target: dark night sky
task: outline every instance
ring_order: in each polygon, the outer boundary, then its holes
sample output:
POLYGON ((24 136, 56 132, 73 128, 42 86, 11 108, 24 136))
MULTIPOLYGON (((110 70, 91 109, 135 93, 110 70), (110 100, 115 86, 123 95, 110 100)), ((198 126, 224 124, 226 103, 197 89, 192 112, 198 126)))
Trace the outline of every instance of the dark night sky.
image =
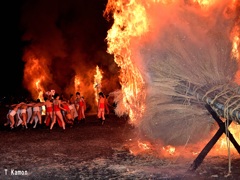
POLYGON ((108 0, 71 0, 67 1, 63 0, 20 0, 16 1, 4 1, 1 5, 1 60, 2 65, 1 74, 1 85, 0 96, 11 95, 17 95, 26 94, 27 90, 23 86, 22 82, 23 76, 24 63, 22 59, 24 49, 35 39, 39 39, 38 34, 44 37, 44 33, 35 33, 33 37, 28 36, 28 33, 37 29, 38 28, 33 28, 39 25, 38 31, 48 31, 47 26, 49 25, 43 21, 49 22, 53 16, 55 18, 53 22, 56 23, 52 26, 59 28, 66 35, 64 41, 72 41, 68 39, 75 38, 79 41, 82 41, 81 47, 86 46, 85 51, 86 54, 92 54, 98 51, 106 52, 106 43, 104 40, 107 34, 107 30, 110 28, 110 24, 102 15, 108 0), (73 24, 78 24, 77 30, 80 34, 75 33, 73 24), (71 27, 73 32, 72 37, 70 32, 71 27), (63 29, 69 29, 66 31, 63 29))
POLYGON ((1 76, 1 82, 2 86, 0 91, 2 95, 8 94, 12 94, 18 91, 21 91, 22 71, 24 65, 21 59, 21 51, 23 46, 23 42, 21 42, 21 33, 19 25, 20 13, 20 9, 21 1, 16 1, 13 6, 13 3, 9 1, 5 1, 4 3, 1 3, 1 59, 1 73, 0 78, 1 76))

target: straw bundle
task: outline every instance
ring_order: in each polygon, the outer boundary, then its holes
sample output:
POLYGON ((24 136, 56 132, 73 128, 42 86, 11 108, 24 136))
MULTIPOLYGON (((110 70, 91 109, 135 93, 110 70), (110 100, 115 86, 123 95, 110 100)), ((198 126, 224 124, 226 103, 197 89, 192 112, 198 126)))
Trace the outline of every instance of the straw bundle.
MULTIPOLYGON (((167 144, 181 145, 187 142, 195 142, 200 141, 208 136, 214 122, 210 115, 205 108, 204 105, 208 103, 216 106, 219 100, 222 105, 236 103, 233 109, 238 108, 236 99, 238 96, 232 88, 239 88, 233 82, 237 67, 236 61, 230 58, 231 44, 225 34, 224 28, 221 28, 221 24, 216 24, 215 29, 222 29, 222 32, 218 31, 212 32, 210 30, 201 35, 205 38, 203 43, 197 43, 188 38, 193 35, 180 28, 172 25, 164 32, 165 34, 159 38, 158 44, 151 45, 142 50, 142 54, 147 63, 146 66, 150 78, 146 80, 147 92, 146 109, 143 118, 139 127, 144 135, 151 138, 160 140, 167 144), (228 100, 229 96, 224 92, 230 92, 235 97, 231 100, 228 100), (217 94, 220 97, 216 100, 217 94), (225 94, 225 97, 219 95, 225 94)), ((222 113, 228 109, 228 106, 221 110, 222 113)), ((228 115, 221 115, 225 117, 228 115)))
MULTIPOLYGON (((133 54, 140 54, 141 59, 139 64, 137 58, 133 57, 133 62, 137 66, 143 77, 145 83, 146 95, 145 103, 146 107, 143 115, 136 124, 140 131, 142 137, 151 139, 154 141, 161 141, 161 143, 175 145, 184 145, 186 142, 193 143, 197 142, 209 136, 209 132, 214 128, 214 121, 205 107, 206 103, 210 104, 213 108, 220 116, 231 119, 239 123, 238 111, 239 107, 239 89, 238 85, 234 83, 234 78, 237 71, 237 60, 231 56, 232 44, 230 40, 230 33, 236 21, 233 15, 239 19, 238 14, 231 14, 231 11, 226 11, 227 2, 221 4, 207 13, 201 13, 193 7, 189 6, 186 0, 186 6, 174 6, 174 12, 170 6, 169 15, 165 5, 159 12, 159 29, 153 28, 154 32, 151 34, 151 29, 149 33, 153 38, 146 42, 142 43, 133 42, 138 45, 133 54), (166 20, 161 21, 160 17, 164 17, 166 20)), ((149 18, 155 19, 156 14, 152 18, 149 14, 149 18)))
POLYGON ((161 141, 165 144, 179 145, 198 142, 209 136, 210 131, 214 128, 214 120, 205 108, 206 103, 211 104, 221 117, 231 117, 238 122, 237 117, 228 111, 231 106, 232 112, 238 110, 239 89, 238 85, 234 83, 234 78, 237 71, 237 60, 231 57, 231 53, 232 45, 229 39, 229 34, 234 22, 223 17, 224 6, 216 10, 214 15, 215 21, 208 17, 200 16, 186 9, 178 12, 179 19, 174 19, 174 21, 170 21, 164 27, 156 38, 155 43, 150 43, 144 47, 141 51, 146 70, 141 74, 149 74, 145 77, 147 93, 146 109, 139 127, 143 136, 155 140, 161 141), (219 104, 222 104, 224 108, 220 110, 219 104))

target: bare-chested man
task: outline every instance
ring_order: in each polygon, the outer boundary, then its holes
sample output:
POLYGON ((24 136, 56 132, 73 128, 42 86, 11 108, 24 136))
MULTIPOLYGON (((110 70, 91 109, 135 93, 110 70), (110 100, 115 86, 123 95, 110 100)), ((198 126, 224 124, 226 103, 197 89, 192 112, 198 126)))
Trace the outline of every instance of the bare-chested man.
POLYGON ((77 118, 77 112, 75 106, 75 100, 73 94, 70 94, 69 103, 69 107, 71 115, 73 118, 73 120, 76 116, 77 118))
MULTIPOLYGON (((35 117, 37 116, 39 121, 39 124, 42 124, 42 120, 41 109, 39 108, 45 104, 42 102, 40 102, 40 99, 37 99, 37 102, 32 106, 33 108, 33 112, 30 122, 30 124, 32 124, 35 117)), ((35 128, 36 128, 37 122, 34 123, 36 124, 32 127, 35 128)))
POLYGON ((21 104, 21 105, 19 109, 20 109, 20 116, 22 120, 22 125, 27 129, 28 128, 27 125, 27 118, 28 114, 27 113, 27 109, 28 107, 32 107, 34 104, 35 103, 30 103, 28 104, 25 103, 21 104))
MULTIPOLYGON (((10 124, 10 128, 13 129, 15 124, 15 116, 17 112, 20 107, 24 102, 20 102, 22 103, 16 104, 11 105, 11 109, 12 108, 9 114, 8 115, 8 119, 10 120, 10 124)), ((6 126, 9 124, 9 122, 8 122, 3 125, 6 126)))

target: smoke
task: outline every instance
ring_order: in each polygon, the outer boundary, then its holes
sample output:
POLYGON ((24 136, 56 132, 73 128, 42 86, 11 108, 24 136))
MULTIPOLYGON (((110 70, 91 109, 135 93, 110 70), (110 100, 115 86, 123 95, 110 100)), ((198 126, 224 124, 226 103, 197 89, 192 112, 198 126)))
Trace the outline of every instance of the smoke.
POLYGON ((50 1, 46 0, 36 0, 38 1, 25 0, 22 7, 21 20, 21 25, 23 33, 22 39, 25 43, 23 59, 25 63, 24 76, 24 85, 31 93, 35 99, 37 95, 34 82, 38 79, 41 79, 40 84, 45 91, 55 89, 59 94, 64 93, 66 98, 71 94, 75 94, 74 83, 75 76, 79 75, 81 80, 80 85, 80 92, 86 99, 90 106, 95 106, 92 103, 94 98, 93 81, 96 65, 98 65, 104 73, 103 80, 104 93, 108 93, 121 87, 118 82, 118 68, 113 60, 112 56, 106 53, 106 45, 105 38, 109 24, 103 17, 103 11, 105 7, 106 0, 98 1, 79 1, 75 0, 65 1, 54 0, 50 1))

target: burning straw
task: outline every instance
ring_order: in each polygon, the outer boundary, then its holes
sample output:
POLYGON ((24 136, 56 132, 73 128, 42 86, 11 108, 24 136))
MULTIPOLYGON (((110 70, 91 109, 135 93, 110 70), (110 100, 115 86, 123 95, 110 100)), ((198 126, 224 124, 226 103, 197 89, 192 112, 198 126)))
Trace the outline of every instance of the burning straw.
MULTIPOLYGON (((205 30, 201 29, 201 35, 205 39, 201 42, 194 42, 191 38, 194 32, 186 32, 185 28, 169 25, 163 32, 163 36, 158 38, 159 48, 154 44, 142 52, 144 59, 148 61, 147 68, 151 78, 148 82, 148 91, 146 105, 146 109, 141 126, 142 130, 153 138, 159 138, 168 144, 184 144, 190 136, 190 142, 197 142, 208 136, 214 121, 204 107, 204 103, 212 103, 207 101, 210 99, 214 101, 218 94, 236 87, 237 85, 233 83, 235 74, 237 70, 237 64, 235 60, 230 58, 231 44, 226 36, 228 29, 223 27, 225 21, 221 21, 214 25, 213 29, 205 30), (222 30, 220 33, 218 29, 222 30)), ((192 23, 191 17, 185 16, 185 21, 192 23)), ((195 16, 194 19, 202 22, 201 18, 195 16)), ((220 19, 222 17, 216 17, 220 19)), ((216 102, 211 104, 216 104, 216 102)))
MULTIPOLYGON (((232 44, 230 40, 230 33, 235 23, 237 15, 233 9, 226 11, 232 4, 229 2, 215 2, 208 8, 197 6, 185 1, 179 1, 179 3, 170 2, 169 5, 160 2, 150 3, 146 6, 142 1, 132 1, 128 5, 119 3, 114 7, 112 11, 116 12, 114 17, 116 21, 111 30, 119 35, 111 38, 111 32, 108 37, 109 43, 109 51, 115 55, 116 61, 121 60, 120 66, 123 72, 127 72, 131 73, 130 66, 125 66, 123 61, 128 64, 127 60, 131 58, 133 64, 137 67, 141 74, 144 81, 142 89, 146 90, 146 98, 134 100, 136 104, 145 104, 144 113, 140 116, 136 116, 137 122, 134 123, 139 129, 143 138, 155 141, 160 141, 167 145, 183 145, 187 142, 192 143, 198 142, 209 136, 210 132, 214 127, 214 121, 209 113, 204 106, 206 103, 211 104, 221 117, 229 117, 239 123, 238 114, 234 115, 230 112, 238 113, 239 86, 233 82, 237 71, 237 60, 231 56, 232 44), (133 34, 130 27, 136 28, 142 24, 149 24, 149 31, 144 27, 145 32, 133 34), (135 11, 141 9, 143 19, 147 17, 148 23, 143 23, 139 20, 134 22, 135 11), (131 51, 130 57, 126 57, 126 51, 131 51), (135 36, 144 34, 144 37, 138 38, 135 36), (129 13, 133 16, 124 16, 129 13), (134 3, 136 3, 136 9, 134 9, 134 3), (121 24, 115 24, 120 22, 124 22, 121 24)), ((132 85, 133 76, 122 73, 122 78, 124 75, 124 88, 127 83, 132 85)), ((131 98, 125 102, 131 108, 131 98)), ((110 1, 109 5, 114 6, 114 1, 110 1)))

